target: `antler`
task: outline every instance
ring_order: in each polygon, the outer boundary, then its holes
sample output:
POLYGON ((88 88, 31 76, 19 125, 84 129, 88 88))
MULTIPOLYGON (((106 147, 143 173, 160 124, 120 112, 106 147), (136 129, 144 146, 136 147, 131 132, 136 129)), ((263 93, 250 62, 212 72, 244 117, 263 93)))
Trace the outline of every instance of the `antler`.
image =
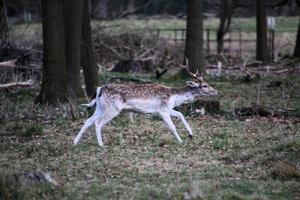
POLYGON ((192 73, 189 69, 188 67, 189 65, 187 57, 186 59, 186 64, 184 65, 180 64, 181 67, 187 70, 188 73, 193 77, 198 80, 202 81, 203 80, 202 75, 200 76, 198 76, 198 71, 197 69, 196 73, 192 73))

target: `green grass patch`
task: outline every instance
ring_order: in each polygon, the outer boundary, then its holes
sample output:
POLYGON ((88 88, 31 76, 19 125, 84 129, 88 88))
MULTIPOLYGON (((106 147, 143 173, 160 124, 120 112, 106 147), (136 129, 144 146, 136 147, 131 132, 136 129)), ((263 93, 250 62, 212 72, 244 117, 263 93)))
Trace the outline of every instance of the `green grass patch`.
POLYGON ((31 123, 27 124, 27 123, 18 122, 16 123, 12 123, 8 126, 6 126, 6 131, 3 133, 1 134, 6 135, 11 135, 25 137, 31 137, 38 136, 43 134, 43 126, 39 123, 31 123))

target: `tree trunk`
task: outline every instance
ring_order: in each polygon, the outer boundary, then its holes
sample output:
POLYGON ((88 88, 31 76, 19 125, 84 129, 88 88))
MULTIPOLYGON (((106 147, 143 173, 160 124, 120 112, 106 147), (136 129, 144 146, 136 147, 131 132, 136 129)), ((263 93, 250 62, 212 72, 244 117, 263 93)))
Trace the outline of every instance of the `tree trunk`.
POLYGON ((131 13, 134 12, 135 8, 135 1, 133 0, 128 0, 127 8, 127 12, 131 13))
POLYGON ((187 58, 189 62, 189 67, 190 71, 194 72, 198 71, 204 74, 205 70, 203 63, 203 0, 188 0, 187 15, 187 24, 185 51, 185 58, 187 58))
POLYGON ((43 32, 43 74, 42 87, 39 95, 36 102, 43 104, 45 103, 54 104, 59 102, 63 102, 67 100, 67 85, 65 65, 65 49, 64 32, 63 9, 63 1, 59 0, 42 0, 42 10, 43 32))
POLYGON ((267 64, 268 63, 270 58, 269 53, 268 43, 267 36, 267 25, 266 12, 265 1, 263 0, 256 0, 256 27, 257 25, 256 32, 257 37, 256 44, 256 59, 263 62, 263 64, 267 64))
POLYGON ((0 0, 0 51, 8 45, 8 40, 9 32, 7 18, 5 2, 4 0, 0 0))
POLYGON ((80 52, 82 28, 82 23, 84 0, 65 0, 64 16, 65 44, 66 64, 67 76, 68 94, 73 98, 83 97, 84 95, 83 91, 81 87, 80 66, 80 52))
POLYGON ((293 55, 294 58, 300 58, 300 21, 299 19, 298 28, 296 42, 296 44, 293 55))
POLYGON ((231 25, 231 20, 233 12, 232 7, 232 1, 230 0, 223 0, 219 3, 221 4, 220 11, 220 22, 217 33, 217 50, 218 54, 221 54, 223 52, 224 44, 224 38, 225 34, 229 31, 230 23, 231 25))
POLYGON ((91 24, 90 20, 88 3, 89 2, 85 1, 84 6, 83 20, 82 35, 82 47, 81 52, 82 58, 81 62, 83 67, 84 76, 86 88, 86 92, 89 97, 91 97, 95 92, 96 88, 99 84, 99 79, 97 71, 96 59, 95 58, 94 47, 92 39, 91 24))
POLYGON ((110 14, 109 15, 109 10, 108 6, 109 0, 98 0, 96 8, 94 10, 95 15, 98 17, 103 18, 101 19, 106 19, 108 18, 110 14))

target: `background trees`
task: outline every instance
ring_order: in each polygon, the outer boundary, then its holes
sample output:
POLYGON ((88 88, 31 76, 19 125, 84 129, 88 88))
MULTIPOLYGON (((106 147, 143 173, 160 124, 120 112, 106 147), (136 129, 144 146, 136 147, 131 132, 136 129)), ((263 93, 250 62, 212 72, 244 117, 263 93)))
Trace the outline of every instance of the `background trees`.
POLYGON ((231 20, 237 9, 241 7, 246 6, 246 3, 241 0, 216 0, 212 1, 207 1, 208 6, 214 8, 214 12, 217 12, 217 14, 219 18, 219 24, 216 36, 217 44, 217 53, 219 54, 223 53, 224 37, 229 31, 230 29, 231 24, 231 20))
MULTIPOLYGON (((219 15, 220 23, 216 34, 217 44, 217 50, 219 54, 223 52, 224 37, 230 30, 231 20, 233 16, 241 16, 241 14, 248 16, 253 16, 257 10, 257 48, 256 56, 258 60, 262 60, 264 64, 268 63, 270 57, 270 53, 267 35, 266 18, 269 8, 272 4, 285 5, 291 10, 291 2, 296 2, 289 0, 266 1, 258 0, 250 3, 245 0, 222 0, 206 1, 180 0, 175 3, 169 0, 164 0, 160 1, 156 0, 150 1, 125 0, 119 1, 95 0, 87 1, 79 0, 73 1, 65 0, 62 6, 63 11, 63 15, 59 17, 55 15, 52 20, 62 21, 63 33, 56 32, 56 35, 60 35, 63 39, 64 46, 58 44, 59 48, 64 48, 64 54, 60 54, 65 60, 63 64, 60 57, 56 59, 59 61, 51 62, 48 58, 44 59, 45 65, 52 69, 57 69, 51 65, 60 65, 65 67, 64 72, 59 75, 64 74, 67 85, 67 90, 64 95, 76 98, 85 96, 80 84, 81 79, 80 74, 80 68, 83 67, 87 94, 92 95, 98 82, 96 65, 92 38, 91 33, 90 21, 88 13, 93 12, 96 18, 110 19, 113 17, 122 17, 131 15, 140 14, 146 15, 166 13, 167 14, 174 13, 180 17, 187 14, 186 35, 186 45, 184 49, 184 54, 181 52, 179 60, 183 57, 188 59, 192 71, 200 71, 204 72, 203 55, 203 41, 202 37, 203 25, 203 8, 205 3, 205 11, 209 12, 209 16, 219 15), (257 3, 256 9, 251 9, 255 7, 255 3, 257 3), (183 8, 187 7, 187 13, 183 8), (87 6, 89 1, 91 6, 87 6), (236 8, 241 8, 242 12, 236 8), (176 9, 181 8, 181 11, 176 9)), ((230 41, 228 46, 229 52, 234 51, 242 53, 242 48, 238 49, 237 44, 234 40, 238 40, 236 35, 234 39, 225 41, 230 41)), ((54 43, 57 44, 57 41, 52 42, 52 36, 45 36, 46 45, 54 43)), ((45 50, 45 54, 55 51, 48 48, 57 48, 50 45, 45 50)), ((44 87, 39 97, 45 97, 45 93, 51 96, 51 92, 44 92, 44 87)), ((176 42, 184 38, 183 34, 178 33, 173 34, 180 37, 176 42)), ((294 56, 296 56, 299 48, 296 44, 294 56)), ((51 29, 51 25, 44 25, 45 30, 51 29)), ((45 69, 45 81, 49 70, 45 69)), ((26 2, 32 2, 36 0, 26 0, 26 2)), ((255 26, 251 24, 251 32, 255 26)), ((251 42, 255 39, 251 34, 251 42)), ((120 49, 111 48, 116 52, 120 49)), ((38 98, 41 103, 45 101, 38 98)), ((165 17, 162 15, 154 18, 165 17)), ((213 40, 211 47, 215 45, 213 40)), ((31 11, 27 8, 23 10, 31 11)), ((1 31, 7 29, 3 28, 1 31)))
POLYGON ((43 71, 43 81, 41 91, 37 100, 40 103, 54 103, 58 101, 65 101, 69 98, 76 98, 83 97, 84 93, 81 87, 80 67, 83 63, 88 91, 88 95, 92 95, 92 91, 98 82, 92 42, 91 37, 90 22, 89 18, 87 1, 79 0, 74 1, 70 0, 65 1, 42 1, 43 34, 44 48, 43 71), (84 50, 83 62, 81 62, 81 43, 84 50))

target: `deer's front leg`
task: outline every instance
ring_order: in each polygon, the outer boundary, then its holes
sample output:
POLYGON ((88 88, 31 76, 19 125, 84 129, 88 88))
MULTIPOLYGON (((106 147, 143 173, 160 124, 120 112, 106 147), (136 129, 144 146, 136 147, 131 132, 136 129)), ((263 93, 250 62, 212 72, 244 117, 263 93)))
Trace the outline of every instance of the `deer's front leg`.
POLYGON ((96 134, 98 142, 98 145, 102 147, 104 146, 102 138, 102 128, 115 117, 121 112, 115 109, 111 109, 103 114, 95 123, 96 130, 96 134))
POLYGON ((176 128, 174 124, 171 119, 170 113, 160 113, 161 116, 163 120, 169 128, 170 130, 176 138, 178 142, 182 143, 182 141, 176 130, 176 128))
POLYGON ((191 140, 193 135, 191 127, 189 125, 185 119, 182 113, 179 112, 174 110, 171 110, 170 113, 171 115, 176 117, 180 118, 180 119, 183 123, 185 127, 189 133, 189 138, 190 136, 191 140))

